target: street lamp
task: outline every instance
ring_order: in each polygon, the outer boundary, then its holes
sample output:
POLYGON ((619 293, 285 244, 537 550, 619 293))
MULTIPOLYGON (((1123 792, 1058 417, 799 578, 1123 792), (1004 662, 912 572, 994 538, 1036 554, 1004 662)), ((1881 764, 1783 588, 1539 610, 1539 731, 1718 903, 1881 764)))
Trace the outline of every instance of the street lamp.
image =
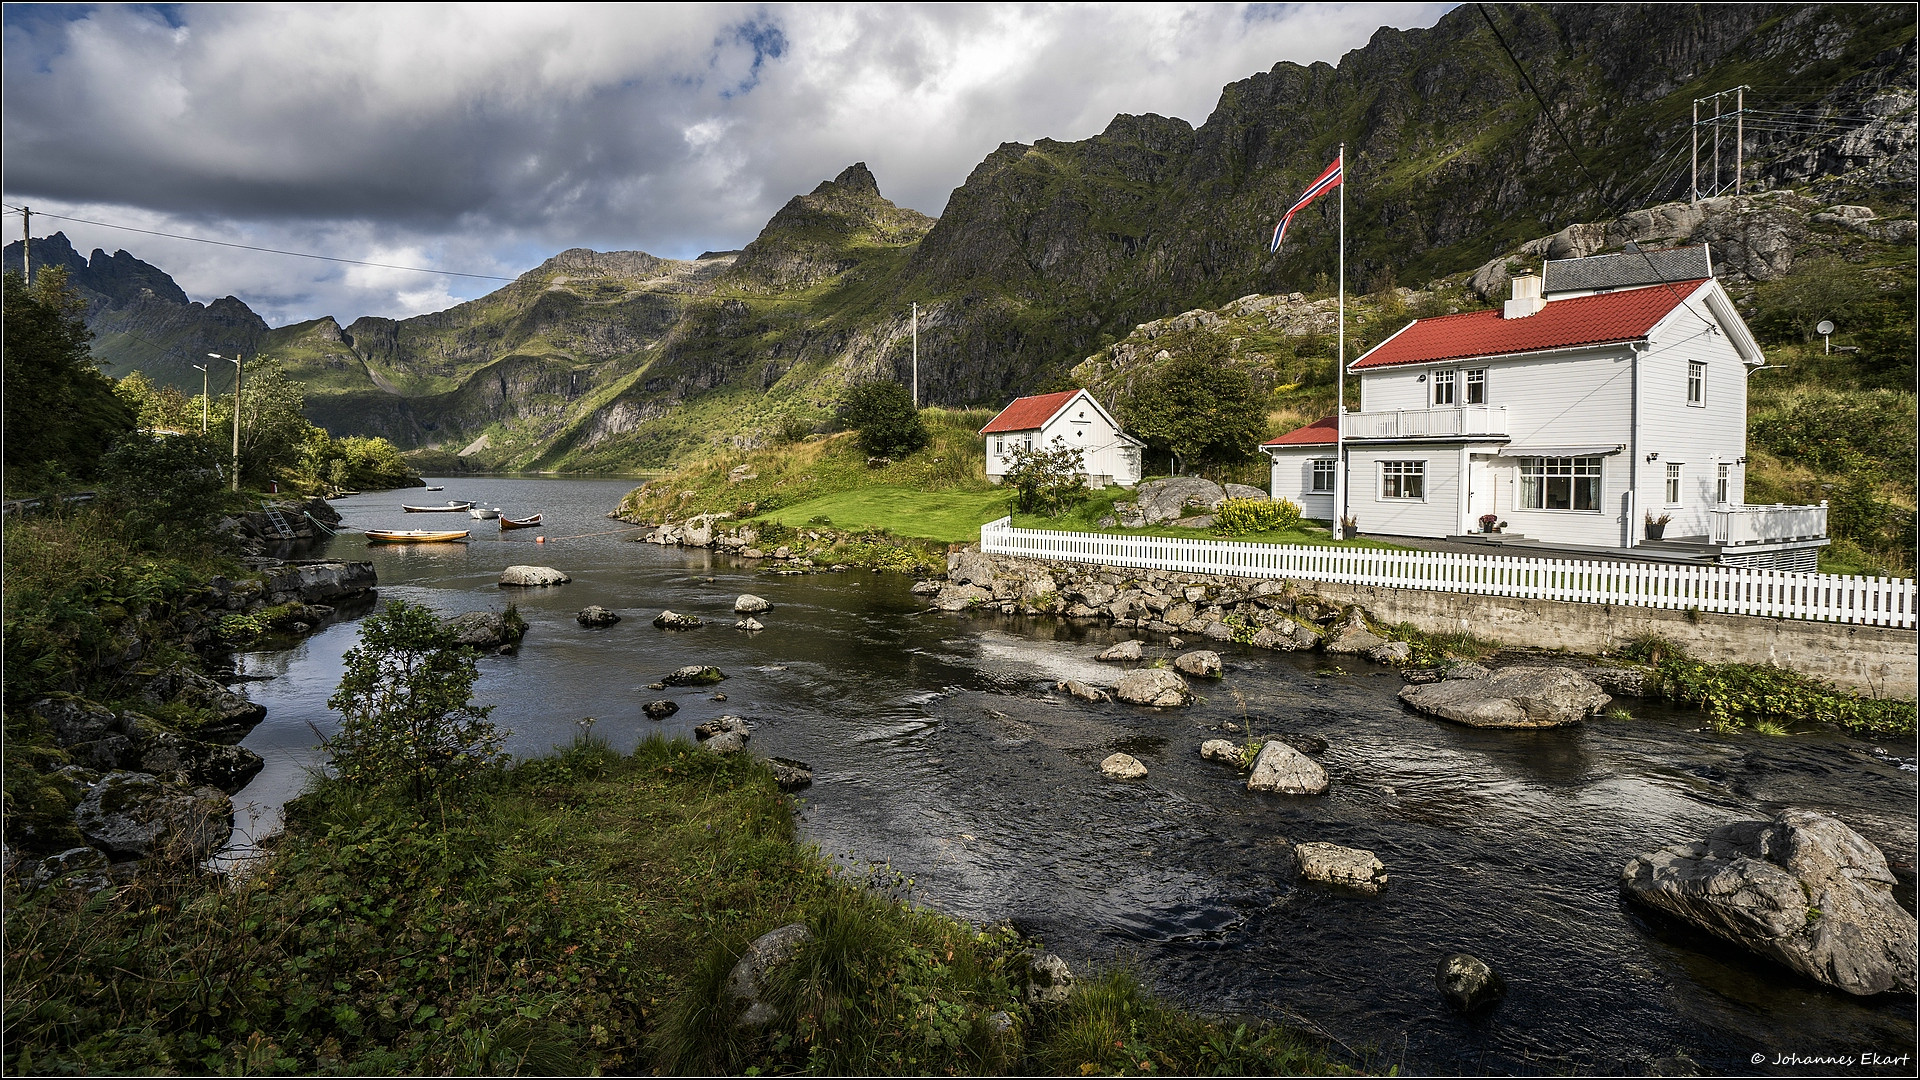
POLYGON ((204 436, 208 429, 208 367, 201 365, 190 365, 195 369, 203 372, 203 392, 202 396, 203 406, 203 424, 202 431, 204 436))
POLYGON ((240 456, 239 458, 241 397, 243 365, 239 355, 229 358, 217 353, 207 353, 208 358, 228 360, 236 365, 234 426, 233 431, 232 456, 232 478, 231 491, 239 492, 240 474, 240 456))

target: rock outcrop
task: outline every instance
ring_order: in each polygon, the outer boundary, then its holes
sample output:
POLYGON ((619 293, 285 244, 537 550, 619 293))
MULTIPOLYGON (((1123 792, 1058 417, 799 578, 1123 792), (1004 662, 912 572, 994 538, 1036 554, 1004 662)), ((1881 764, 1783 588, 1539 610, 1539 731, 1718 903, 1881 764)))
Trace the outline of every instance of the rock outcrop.
POLYGON ((227 841, 233 826, 233 806, 227 795, 211 787, 186 788, 165 783, 151 774, 115 770, 91 785, 75 813, 75 821, 90 844, 113 856, 125 858, 161 857, 170 861, 196 861, 203 859, 227 841))
POLYGON ((1768 821, 1737 821, 1716 829, 1705 841, 1676 845, 1630 859, 1621 873, 1621 886, 1628 899, 1848 994, 1915 993, 1920 930, 1891 894, 1896 880, 1880 850, 1838 819, 1813 811, 1788 809, 1768 821))

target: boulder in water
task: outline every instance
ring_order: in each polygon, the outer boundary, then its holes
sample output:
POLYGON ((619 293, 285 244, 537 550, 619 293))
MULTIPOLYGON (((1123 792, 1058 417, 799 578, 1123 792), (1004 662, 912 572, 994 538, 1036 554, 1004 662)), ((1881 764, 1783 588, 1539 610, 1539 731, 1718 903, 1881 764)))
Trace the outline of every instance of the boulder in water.
POLYGON ((1468 953, 1453 953, 1439 961, 1436 972, 1436 984, 1449 1006, 1461 1013, 1475 1012, 1495 1003, 1504 995, 1506 988, 1505 980, 1482 960, 1468 953))
POLYGON ((1223 668, 1219 653, 1209 650, 1196 650, 1179 655, 1174 661, 1174 668, 1187 675, 1206 678, 1221 678, 1223 668))
POLYGON ((1139 661, 1142 657, 1142 643, 1136 639, 1130 639, 1116 644, 1099 654, 1096 659, 1101 661, 1114 662, 1139 661))
POLYGON ((1135 758, 1125 753, 1115 753, 1102 760, 1100 767, 1103 775, 1115 779, 1127 780, 1143 778, 1149 773, 1145 766, 1135 758))
POLYGON ((752 594, 740 594, 734 604, 734 611, 739 614, 746 615, 764 613, 771 610, 773 606, 769 601, 752 594))
POLYGON ((1577 724, 1613 700, 1599 686, 1579 673, 1566 668, 1510 667, 1500 669, 1482 678, 1448 678, 1440 682, 1406 686, 1398 693, 1401 700, 1419 712, 1470 726, 1488 728, 1542 728, 1577 724))
POLYGON ((1247 784, 1247 790, 1289 795, 1317 795, 1326 792, 1329 781, 1324 768, 1290 745, 1276 738, 1267 740, 1255 760, 1247 784))
POLYGON ((503 586, 538 587, 550 586, 567 583, 571 580, 569 575, 550 567, 517 565, 507 567, 501 572, 499 584, 503 586))
POLYGON ((1703 842, 1676 845, 1631 859, 1622 870, 1621 887, 1629 899, 1838 990, 1863 997, 1893 991, 1912 995, 1916 989, 1916 951, 1920 944, 1916 920, 1891 895, 1896 880, 1880 850, 1836 818, 1813 811, 1787 809, 1768 821, 1738 821, 1718 828, 1703 842))
POLYGON ((702 626, 702 620, 696 616, 677 613, 670 610, 664 610, 652 620, 654 627, 670 630, 689 630, 702 626))
POLYGON ((688 665, 677 669, 662 680, 662 686, 703 686, 716 684, 727 678, 721 670, 711 665, 688 665))
POLYGON ((1170 707, 1186 705, 1191 700, 1191 692, 1185 681, 1176 673, 1163 669, 1138 669, 1124 673, 1117 684, 1116 695, 1122 702, 1158 707, 1170 707))
POLYGON ((678 711, 679 706, 673 700, 654 700, 643 704, 643 712, 649 719, 657 721, 662 720, 678 711))
POLYGON ((579 612, 575 618, 581 626, 592 628, 606 627, 621 622, 621 616, 610 610, 598 605, 590 605, 579 612))
POLYGON ((1379 892, 1387 883, 1384 866, 1372 851, 1353 849, 1322 842, 1309 842, 1295 845, 1294 855, 1303 877, 1309 880, 1371 894, 1379 892))

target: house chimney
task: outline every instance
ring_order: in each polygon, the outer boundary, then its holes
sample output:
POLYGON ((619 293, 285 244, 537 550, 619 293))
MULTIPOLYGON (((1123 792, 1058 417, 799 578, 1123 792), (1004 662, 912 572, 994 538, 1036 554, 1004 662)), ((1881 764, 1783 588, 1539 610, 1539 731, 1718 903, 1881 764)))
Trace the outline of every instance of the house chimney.
POLYGON ((1542 294, 1543 280, 1529 270, 1512 276, 1512 298, 1504 303, 1503 318, 1511 319, 1528 317, 1541 311, 1547 303, 1542 294))

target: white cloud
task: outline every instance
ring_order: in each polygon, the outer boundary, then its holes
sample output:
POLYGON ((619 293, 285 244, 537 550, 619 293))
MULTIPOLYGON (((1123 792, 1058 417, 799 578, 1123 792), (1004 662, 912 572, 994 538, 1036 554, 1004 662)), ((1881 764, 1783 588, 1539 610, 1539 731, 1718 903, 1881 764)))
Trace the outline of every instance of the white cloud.
MULTIPOLYGON (((794 5, 334 5, 99 7, 75 15, 7 7, 4 131, 7 200, 74 216, 345 257, 512 275, 565 247, 638 248, 677 257, 745 244, 781 203, 858 159, 868 162, 893 200, 936 215, 971 168, 1001 142, 1084 138, 1103 130, 1115 112, 1153 112, 1202 123, 1224 85, 1285 61, 1336 60, 1381 25, 1428 26, 1450 5, 794 5)), ((413 314, 488 291, 489 283, 349 271, 319 263, 57 224, 81 244, 125 248, 171 272, 196 299, 236 293, 275 323, 320 315, 413 314)))

